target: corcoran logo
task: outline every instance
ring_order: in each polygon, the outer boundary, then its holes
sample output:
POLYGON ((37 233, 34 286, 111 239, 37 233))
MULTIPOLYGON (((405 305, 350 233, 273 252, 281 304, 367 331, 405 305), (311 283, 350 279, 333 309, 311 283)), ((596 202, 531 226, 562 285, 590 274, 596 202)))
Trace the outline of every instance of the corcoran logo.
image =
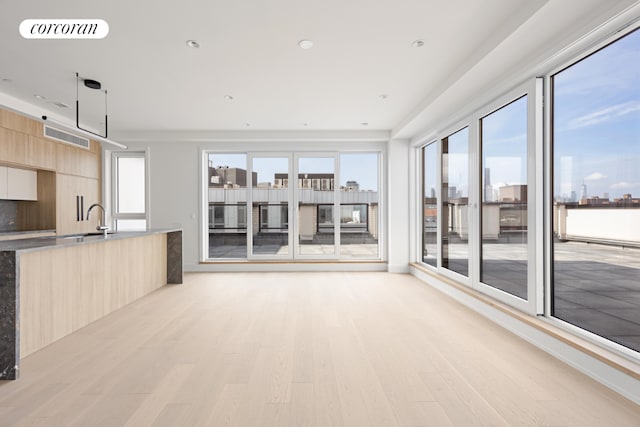
POLYGON ((22 21, 19 27, 19 31, 23 38, 30 39, 101 39, 107 36, 109 29, 108 23, 101 19, 27 19, 22 21))

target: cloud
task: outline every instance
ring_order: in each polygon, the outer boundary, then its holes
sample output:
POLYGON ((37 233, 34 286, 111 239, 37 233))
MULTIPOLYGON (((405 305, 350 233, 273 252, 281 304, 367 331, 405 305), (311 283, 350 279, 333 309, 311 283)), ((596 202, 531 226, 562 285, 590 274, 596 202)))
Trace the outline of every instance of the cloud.
POLYGON ((605 179, 607 178, 607 175, 604 174, 599 172, 594 172, 584 178, 585 181, 595 181, 605 179))
POLYGON ((571 120, 568 125, 569 129, 576 129, 611 121, 616 118, 635 112, 640 111, 640 101, 631 101, 624 103, 607 107, 571 120))
POLYGON ((640 183, 633 183, 622 181, 623 182, 616 183, 612 185, 611 186, 612 189, 623 190, 635 188, 640 186, 640 183))

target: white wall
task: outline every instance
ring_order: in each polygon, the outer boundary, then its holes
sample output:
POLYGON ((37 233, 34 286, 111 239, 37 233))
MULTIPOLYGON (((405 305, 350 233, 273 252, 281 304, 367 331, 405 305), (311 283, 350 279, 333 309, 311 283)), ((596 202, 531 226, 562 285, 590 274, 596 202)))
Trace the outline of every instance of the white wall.
POLYGON ((388 270, 391 272, 404 273, 409 271, 409 252, 410 218, 409 209, 410 191, 409 180, 410 140, 391 140, 388 145, 388 171, 387 175, 388 189, 388 203, 387 207, 388 217, 388 237, 389 249, 388 270))
POLYGON ((566 229, 559 230, 561 238, 570 240, 576 239, 611 242, 623 244, 627 242, 637 245, 640 243, 640 209, 625 209, 605 208, 601 209, 591 208, 578 208, 576 209, 561 209, 558 214, 562 215, 563 213, 567 216, 564 220, 560 219, 560 224, 565 224, 566 229))
MULTIPOLYGON (((202 151, 236 152, 249 151, 273 152, 356 151, 381 151, 386 157, 387 143, 387 132, 378 134, 363 134, 357 138, 371 138, 367 141, 344 139, 340 141, 285 141, 281 142, 240 140, 234 141, 232 134, 225 142, 209 142, 169 140, 153 141, 137 141, 125 140, 130 150, 149 150, 149 182, 150 202, 149 209, 150 217, 149 228, 181 227, 183 231, 183 258, 185 271, 219 271, 221 267, 214 264, 201 265, 200 260, 201 234, 200 225, 203 220, 201 209, 201 177, 202 151)), ((393 173, 403 175, 402 181, 406 187, 408 181, 407 158, 398 157, 398 164, 405 163, 393 173)), ((403 156, 408 152, 408 142, 404 141, 402 147, 403 156)), ((409 215, 406 201, 402 207, 405 216, 409 215)), ((404 231, 404 240, 406 243, 408 231, 404 231)), ((406 269, 408 256, 403 261, 406 269)), ((245 263, 238 268, 247 268, 245 263)), ((283 264, 279 264, 277 269, 282 269, 283 264)), ((254 139, 260 139, 258 134, 254 139)))
POLYGON ((200 203, 199 198, 200 165, 199 156, 199 149, 197 143, 177 143, 162 142, 158 143, 128 143, 129 150, 141 150, 149 147, 148 155, 149 173, 149 228, 181 227, 183 231, 183 258, 186 271, 198 263, 200 203))

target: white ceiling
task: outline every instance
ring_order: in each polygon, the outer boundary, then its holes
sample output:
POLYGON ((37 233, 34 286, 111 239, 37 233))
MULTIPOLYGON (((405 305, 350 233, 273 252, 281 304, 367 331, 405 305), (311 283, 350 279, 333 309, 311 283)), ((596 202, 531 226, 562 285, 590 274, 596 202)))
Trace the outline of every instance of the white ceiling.
MULTIPOLYGON (((305 0, 182 0, 114 0, 0 1, 0 78, 12 81, 0 83, 0 92, 39 107, 43 112, 73 119, 76 112, 52 106, 48 101, 61 101, 73 107, 76 97, 76 71, 83 77, 99 80, 108 91, 110 136, 143 131, 215 131, 252 130, 279 131, 320 130, 325 131, 396 130, 424 111, 432 100, 465 75, 548 5, 563 3, 583 12, 596 8, 597 0, 305 0), (26 18, 84 18, 105 19, 111 30, 103 40, 23 40, 17 26, 26 18), (305 51, 297 46, 300 39, 313 40, 314 48, 305 51), (199 49, 189 49, 184 42, 193 38, 201 44, 199 49), (425 40, 423 48, 410 47, 415 39, 425 40), (47 100, 35 100, 34 94, 43 95, 47 100)), ((619 9, 633 0, 609 1, 619 9)))

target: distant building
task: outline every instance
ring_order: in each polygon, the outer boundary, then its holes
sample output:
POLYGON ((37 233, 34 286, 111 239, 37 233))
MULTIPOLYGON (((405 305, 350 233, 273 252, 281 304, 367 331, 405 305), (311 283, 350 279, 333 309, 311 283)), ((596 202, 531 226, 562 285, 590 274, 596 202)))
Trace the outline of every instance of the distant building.
POLYGON ((613 200, 612 205, 616 206, 617 207, 625 207, 623 208, 632 207, 640 207, 640 198, 633 198, 631 194, 627 193, 628 194, 623 194, 623 198, 618 198, 613 200))
POLYGON ((491 183, 490 168, 485 168, 484 171, 484 192, 485 202, 490 202, 494 201, 494 196, 493 189, 491 183))
POLYGON ((344 191, 360 191, 359 185, 358 182, 354 181, 347 181, 345 187, 344 186, 344 191))
MULTIPOLYGON (((220 188, 247 188, 247 172, 245 169, 237 168, 232 168, 225 166, 213 166, 210 161, 208 171, 208 177, 209 187, 220 188)), ((257 187, 257 172, 252 172, 252 184, 257 187)))
POLYGON ((578 198, 577 193, 576 191, 571 191, 571 196, 569 201, 572 202, 578 202, 578 198))
POLYGON ((499 202, 526 202, 528 197, 527 192, 527 185, 517 184, 519 185, 509 185, 503 186, 499 188, 499 202))
MULTIPOLYGON (((298 176, 298 188, 304 189, 305 188, 309 188, 319 190, 329 191, 334 189, 334 174, 320 173, 300 173, 298 176)), ((274 187, 279 188, 288 188, 288 173, 276 173, 274 177, 274 187)))
POLYGON ((582 206, 586 205, 591 206, 608 206, 610 203, 609 199, 604 199, 597 196, 591 196, 593 197, 583 198, 579 201, 579 205, 582 206))

